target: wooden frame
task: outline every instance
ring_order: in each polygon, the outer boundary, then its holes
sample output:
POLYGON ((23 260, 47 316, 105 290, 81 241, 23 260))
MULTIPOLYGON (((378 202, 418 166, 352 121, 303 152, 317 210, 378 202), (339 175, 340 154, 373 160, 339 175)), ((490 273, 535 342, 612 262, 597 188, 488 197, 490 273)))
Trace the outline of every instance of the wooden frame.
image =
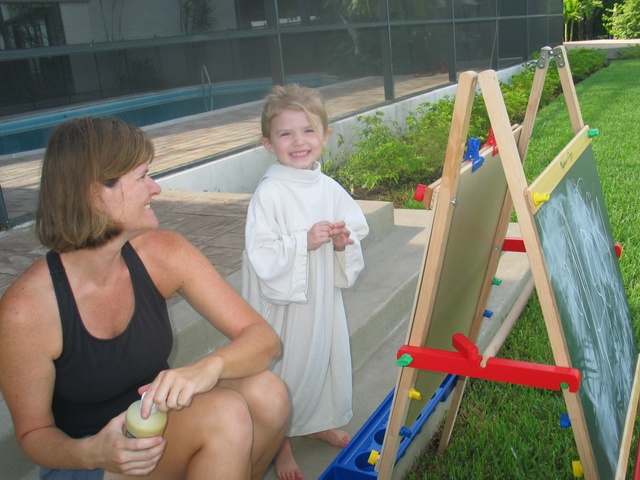
MULTIPOLYGON (((461 165, 468 130, 470 114, 477 86, 477 73, 465 72, 460 77, 443 173, 439 188, 432 232, 423 263, 423 268, 414 304, 412 325, 408 334, 407 344, 451 349, 451 328, 462 327, 471 340, 475 340, 484 315, 486 303, 498 263, 511 209, 506 182, 499 159, 492 156, 490 148, 479 151, 486 157, 482 166, 474 173, 471 161, 461 165), (451 264, 455 264, 462 250, 450 234, 451 226, 459 230, 460 223, 469 220, 468 209, 481 208, 487 205, 488 215, 470 215, 481 218, 474 226, 476 240, 467 254, 477 252, 480 261, 473 262, 472 275, 460 275, 460 280, 451 277, 451 264), (450 325, 446 318, 442 318, 443 303, 452 288, 461 289, 467 303, 464 317, 455 325, 450 325), (476 205, 466 197, 478 199, 482 205, 476 205), (441 279, 436 284, 432 279, 441 279), (434 316, 440 320, 432 322, 434 316)), ((417 416, 424 403, 428 401, 443 379, 432 372, 420 372, 411 368, 403 368, 400 372, 390 416, 378 465, 379 478, 390 478, 399 441, 399 432, 406 420, 417 416), (409 400, 409 396, 416 386, 423 396, 423 401, 409 400)), ((461 397, 464 387, 459 380, 454 397, 461 397)), ((518 138, 520 134, 520 127, 510 134, 518 138)))
MULTIPOLYGON (((466 72, 460 76, 443 175, 437 187, 438 195, 431 238, 423 262, 423 272, 419 282, 407 344, 428 347, 433 328, 440 320, 433 318, 446 258, 450 232, 461 175, 460 160, 463 156, 463 147, 468 131, 470 113, 476 87, 479 82, 500 153, 500 159, 508 187, 501 208, 493 242, 497 254, 492 254, 484 270, 483 287, 477 298, 476 312, 468 330, 462 332, 475 342, 482 322, 482 312, 487 299, 511 211, 515 208, 552 348, 556 365, 570 368, 572 363, 534 218, 539 205, 532 192, 552 190, 563 176, 556 171, 542 177, 529 188, 522 169, 533 127, 550 58, 555 58, 576 140, 558 155, 565 166, 576 160, 577 153, 591 142, 586 135, 588 129, 583 122, 564 47, 553 48, 543 48, 539 59, 523 127, 515 131, 510 124, 497 77, 493 70, 480 73, 466 72)), ((419 376, 415 369, 404 367, 400 371, 380 458, 376 465, 379 479, 391 479, 399 437, 400 427, 411 417, 409 404, 414 402, 409 398, 419 376)), ((571 420, 581 462, 581 470, 587 480, 601 478, 579 394, 564 390, 563 394, 571 420)), ((615 478, 624 478, 640 389, 639 385, 640 365, 635 358, 635 367, 615 478)), ((466 378, 460 378, 455 389, 440 444, 440 452, 448 444, 466 384, 466 378)), ((429 187, 424 202, 432 203, 434 186, 429 187)))

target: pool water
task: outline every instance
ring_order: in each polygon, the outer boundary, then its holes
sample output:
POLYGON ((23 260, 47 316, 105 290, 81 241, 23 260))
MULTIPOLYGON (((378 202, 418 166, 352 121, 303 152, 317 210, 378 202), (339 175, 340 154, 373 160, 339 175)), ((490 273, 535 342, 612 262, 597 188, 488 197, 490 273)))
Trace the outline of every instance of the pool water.
MULTIPOLYGON (((4 121, 0 120, 0 155, 23 152, 45 147, 49 133, 53 127, 61 122, 71 118, 91 115, 115 117, 137 126, 145 126, 183 117, 263 99, 272 86, 271 81, 253 81, 247 82, 189 87, 133 97, 61 109, 40 114, 36 113, 4 121)), ((299 83, 314 86, 335 83, 336 79, 321 77, 296 79, 299 83)))

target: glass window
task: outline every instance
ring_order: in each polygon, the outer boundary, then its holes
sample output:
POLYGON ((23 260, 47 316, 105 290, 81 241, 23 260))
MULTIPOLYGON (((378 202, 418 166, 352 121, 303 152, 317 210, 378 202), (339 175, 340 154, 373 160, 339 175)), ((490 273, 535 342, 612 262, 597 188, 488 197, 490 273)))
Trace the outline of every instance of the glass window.
POLYGON ((499 57, 498 68, 503 68, 521 63, 529 58, 531 52, 527 52, 527 21, 525 17, 521 19, 507 20, 503 20, 499 22, 499 57))
POLYGON ((498 16, 506 16, 527 15, 527 0, 498 0, 498 16))
POLYGON ((452 0, 432 0, 428 1, 420 0, 389 0, 390 14, 391 20, 427 20, 450 19, 452 16, 452 0))
POLYGON ((4 48, 9 49, 21 49, 53 46, 65 44, 64 32, 58 4, 27 3, 23 4, 0 4, 0 20, 4 25, 2 33, 4 48))
POLYGON ((547 44, 553 46, 562 45, 564 37, 563 32, 563 28, 564 24, 562 15, 552 17, 548 17, 547 23, 548 27, 547 31, 548 33, 547 44))
POLYGON ((528 22, 529 26, 529 45, 532 46, 531 48, 538 50, 544 46, 549 46, 553 47, 553 45, 548 45, 547 19, 544 17, 531 17, 528 22))
POLYGON ((455 18, 482 18, 491 17, 496 15, 496 0, 454 0, 454 14, 455 18))
MULTIPOLYGON (((17 0, 0 4, 0 49, 5 56, 0 58, 0 116, 127 95, 166 90, 260 83, 259 90, 280 82, 294 81, 326 89, 340 83, 354 97, 370 91, 369 105, 433 88, 434 83, 450 81, 462 70, 498 69, 518 63, 545 45, 554 46, 563 42, 562 4, 560 0, 136 0, 90 0, 61 2, 25 3, 17 0), (380 86, 385 85, 385 98, 379 98, 380 86)), ((240 94, 221 101, 226 106, 256 99, 240 94)))
MULTIPOLYGON (((547 14, 547 0, 528 0, 528 10, 529 8, 528 15, 547 14)), ((556 0, 554 1, 560 1, 556 0)))
MULTIPOLYGON (((559 0, 548 0, 548 7, 547 5, 548 10, 547 13, 551 14, 562 15, 563 13, 563 4, 564 3, 559 0)), ((606 5, 606 2, 602 2, 605 3, 606 5)))
POLYGON ((478 22, 461 23, 456 26, 456 53, 457 71, 460 72, 466 70, 482 70, 494 68, 497 61, 497 53, 494 43, 496 40, 496 23, 491 21, 480 21, 478 22))
POLYGON ((452 28, 450 24, 434 25, 418 27, 397 27, 392 30, 392 50, 394 74, 411 75, 418 77, 425 77, 447 73, 453 60, 452 39, 452 28))

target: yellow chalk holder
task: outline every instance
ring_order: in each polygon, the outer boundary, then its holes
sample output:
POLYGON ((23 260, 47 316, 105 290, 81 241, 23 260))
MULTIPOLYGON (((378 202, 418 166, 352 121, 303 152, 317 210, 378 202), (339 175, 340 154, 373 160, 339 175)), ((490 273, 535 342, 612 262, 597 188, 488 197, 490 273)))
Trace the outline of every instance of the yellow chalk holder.
POLYGON ((145 392, 140 400, 133 402, 129 407, 126 413, 125 421, 126 431, 125 435, 130 438, 144 438, 162 435, 166 426, 167 420, 167 413, 157 410, 156 405, 153 405, 149 417, 145 419, 141 416, 142 401, 146 392, 145 392))
POLYGON ((380 454, 378 451, 374 450, 372 450, 368 458, 367 462, 372 465, 375 465, 379 458, 380 454))
POLYGON ((538 206, 550 200, 550 194, 548 193, 543 193, 535 192, 533 195, 533 201, 536 206, 538 206))
POLYGON ((573 474, 575 478, 583 478, 584 474, 581 463, 579 460, 573 460, 572 463, 573 474))
POLYGON ((413 388, 409 391, 408 396, 409 398, 413 400, 421 400, 422 396, 422 395, 419 391, 414 388, 413 388))

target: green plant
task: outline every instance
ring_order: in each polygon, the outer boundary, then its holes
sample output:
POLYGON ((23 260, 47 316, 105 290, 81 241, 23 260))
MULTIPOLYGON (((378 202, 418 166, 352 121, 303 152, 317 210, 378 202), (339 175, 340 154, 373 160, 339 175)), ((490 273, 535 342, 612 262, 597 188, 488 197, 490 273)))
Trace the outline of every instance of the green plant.
POLYGON ((590 19, 598 9, 603 7, 602 0, 563 0, 564 37, 565 41, 572 41, 573 39, 574 27, 576 23, 579 25, 590 19))
POLYGON ((601 49, 594 49, 580 48, 578 49, 573 49, 568 51, 567 55, 571 70, 574 83, 578 83, 597 71, 609 64, 606 52, 601 49))
POLYGON ((636 45, 634 46, 630 46, 623 49, 618 52, 617 58, 621 60, 640 59, 640 45, 636 45))
MULTIPOLYGON (((373 192, 378 198, 394 202, 397 208, 420 208, 421 204, 410 200, 411 193, 417 184, 430 184, 440 177, 445 158, 454 104, 454 98, 446 97, 434 103, 424 103, 408 114, 403 124, 386 121, 383 113, 379 111, 372 115, 358 117, 356 140, 350 143, 342 136, 338 137, 339 153, 327 152, 323 167, 325 172, 339 182, 356 198, 371 198, 373 192)), ((509 84, 502 85, 505 102, 512 123, 521 123, 524 119, 537 64, 533 62, 511 78, 509 84)), ((575 83, 580 81, 607 64, 606 54, 601 50, 575 49, 568 52, 568 58, 575 83)), ((483 144, 486 140, 490 125, 483 97, 477 94, 472 107, 468 136, 478 138, 483 144)), ((546 105, 562 91, 560 80, 555 65, 551 62, 544 84, 540 106, 546 105)))
POLYGON ((612 9, 607 9, 607 13, 603 17, 603 22, 605 27, 614 38, 621 39, 632 39, 640 37, 640 0, 626 0, 621 3, 616 3, 612 9))
MULTIPOLYGON (((531 62, 520 72, 512 76, 508 84, 502 84, 503 95, 511 121, 515 123, 521 123, 524 119, 529 99, 529 95, 537 67, 535 63, 531 62)), ((567 57, 571 70, 574 83, 578 83, 609 63, 604 50, 580 48, 567 51, 567 57)), ((540 107, 545 106, 562 91, 561 83, 555 63, 555 59, 551 59, 540 99, 540 107)), ((534 54, 533 59, 537 58, 539 54, 534 54)))
MULTIPOLYGON (((353 146, 355 150, 344 162, 339 159, 330 159, 324 169, 335 178, 354 195, 358 189, 371 189, 379 187, 392 188, 401 183, 411 181, 422 166, 422 160, 416 153, 413 147, 406 141, 401 132, 399 125, 395 122, 388 123, 384 121, 382 112, 377 112, 373 115, 357 117, 359 123, 363 125, 358 139, 353 146)), ((344 138, 340 137, 338 141, 339 147, 345 147, 344 138)))

